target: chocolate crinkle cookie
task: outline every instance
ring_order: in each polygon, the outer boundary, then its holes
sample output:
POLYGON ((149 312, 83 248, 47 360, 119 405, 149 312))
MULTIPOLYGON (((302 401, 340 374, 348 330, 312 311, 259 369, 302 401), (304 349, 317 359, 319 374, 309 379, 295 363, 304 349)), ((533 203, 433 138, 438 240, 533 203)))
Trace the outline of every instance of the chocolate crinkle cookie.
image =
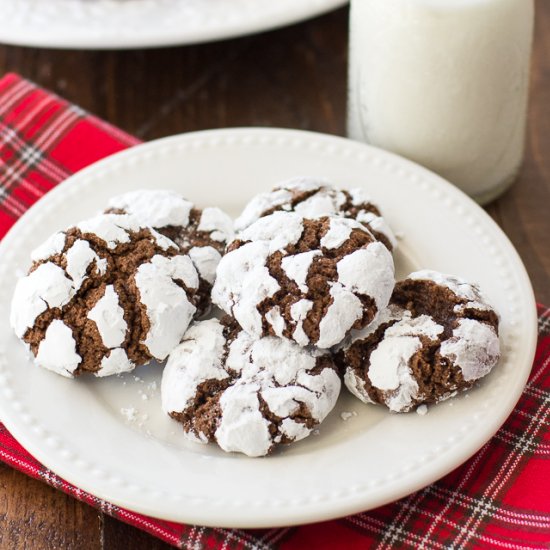
POLYGON ((163 374, 161 387, 162 405, 165 412, 182 424, 187 438, 200 443, 215 442, 225 451, 242 453, 254 457, 267 455, 278 445, 290 443, 305 438, 332 410, 338 398, 341 382, 330 355, 326 352, 300 347, 288 340, 270 337, 255 339, 240 329, 234 320, 227 317, 221 320, 213 319, 194 323, 188 331, 182 343, 171 353, 163 374))
POLYGON ((391 252, 396 245, 396 240, 392 231, 382 216, 379 208, 368 196, 362 188, 353 188, 349 190, 339 189, 325 181, 306 177, 292 179, 278 185, 271 191, 257 195, 249 202, 235 223, 236 231, 242 231, 260 218, 271 214, 277 211, 293 211, 306 218, 317 218, 323 216, 339 216, 354 219, 365 225, 377 239, 383 243, 391 252))
POLYGON ((394 266, 391 253, 360 222, 338 217, 304 218, 297 213, 278 212, 260 219, 239 234, 239 238, 230 244, 218 267, 217 277, 212 293, 213 301, 227 313, 233 315, 244 330, 255 337, 271 335, 293 340, 301 346, 315 345, 323 350, 341 342, 351 329, 360 329, 371 323, 377 313, 387 306, 394 284, 394 266))
POLYGON ((180 341, 196 311, 193 301, 198 285, 198 275, 189 256, 183 255, 172 241, 128 215, 102 214, 54 235, 32 253, 33 264, 27 276, 19 280, 12 301, 10 321, 16 333, 29 347, 38 365, 68 377, 87 372, 102 376, 128 371, 153 359, 163 360, 180 341))
POLYGON ((371 326, 352 335, 336 354, 336 361, 343 372, 346 386, 357 397, 367 403, 382 403, 394 412, 406 412, 422 404, 437 403, 471 387, 475 382, 489 373, 499 360, 498 316, 481 294, 478 287, 452 276, 426 270, 413 273, 406 279, 397 283, 388 309, 383 310, 371 326))
POLYGON ((108 212, 127 213, 135 216, 144 224, 153 228, 173 241, 179 246, 182 253, 189 255, 199 274, 199 288, 196 304, 200 314, 206 312, 211 305, 210 296, 215 277, 217 266, 224 252, 227 243, 233 239, 233 221, 227 214, 217 207, 208 207, 201 210, 195 207, 193 203, 182 197, 179 193, 169 190, 137 190, 114 197, 109 202, 108 212))

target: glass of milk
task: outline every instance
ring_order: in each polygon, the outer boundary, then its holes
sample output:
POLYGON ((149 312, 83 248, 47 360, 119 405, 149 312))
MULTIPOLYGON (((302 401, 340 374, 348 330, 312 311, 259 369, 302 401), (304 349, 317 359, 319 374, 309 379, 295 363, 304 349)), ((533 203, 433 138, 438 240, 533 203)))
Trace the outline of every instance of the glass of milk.
POLYGON ((398 153, 427 167, 452 182, 481 204, 494 199, 514 181, 522 162, 524 148, 529 74, 534 18, 534 0, 351 0, 348 123, 349 137, 398 153))

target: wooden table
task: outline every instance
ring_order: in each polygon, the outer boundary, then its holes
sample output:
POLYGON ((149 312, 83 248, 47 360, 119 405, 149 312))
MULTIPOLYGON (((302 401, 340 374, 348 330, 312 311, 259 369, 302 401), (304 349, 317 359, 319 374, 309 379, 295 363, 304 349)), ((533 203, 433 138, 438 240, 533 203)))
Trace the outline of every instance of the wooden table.
MULTIPOLYGON (((0 47, 0 74, 13 70, 52 90, 144 140, 201 129, 237 126, 273 126, 299 128, 341 135, 345 133, 347 35, 347 8, 305 23, 261 35, 206 45, 145 51, 109 52, 76 52, 0 47)), ((550 67, 550 1, 536 0, 538 9, 526 162, 518 182, 487 209, 516 246, 530 274, 538 301, 550 304, 550 67)), ((43 484, 1 465, 0 470, 0 549, 27 548, 35 550, 56 548, 93 549, 160 549, 168 546, 134 528, 128 526, 43 484)))

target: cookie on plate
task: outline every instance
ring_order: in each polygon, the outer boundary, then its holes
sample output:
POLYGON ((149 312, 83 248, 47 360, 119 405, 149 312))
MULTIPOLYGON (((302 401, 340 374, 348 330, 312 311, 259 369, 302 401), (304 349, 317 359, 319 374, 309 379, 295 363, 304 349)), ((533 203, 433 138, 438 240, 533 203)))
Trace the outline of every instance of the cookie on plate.
POLYGON ((277 211, 293 211, 307 218, 317 218, 323 216, 340 216, 354 219, 366 225, 376 238, 384 244, 391 251, 396 245, 396 240, 392 231, 382 216, 379 208, 368 196, 363 188, 355 188, 348 190, 336 188, 326 181, 305 177, 293 179, 278 185, 271 191, 257 195, 248 203, 242 213, 235 222, 235 227, 238 232, 244 230, 258 219, 277 211))
POLYGON ((244 330, 256 337, 271 335, 292 339, 301 346, 313 345, 324 349, 340 343, 352 328, 359 329, 368 325, 379 311, 387 306, 394 284, 394 266, 391 253, 360 222, 338 217, 304 218, 296 213, 276 212, 260 219, 239 234, 239 238, 230 244, 218 267, 217 277, 212 293, 213 301, 227 313, 234 316, 244 330))
POLYGON ((185 436, 190 440, 203 443, 216 442, 225 452, 239 452, 254 457, 265 455, 273 451, 276 446, 304 439, 330 413, 338 398, 341 382, 330 355, 317 350, 301 348, 288 340, 270 337, 255 339, 243 331, 232 318, 226 317, 222 320, 214 319, 194 323, 189 329, 183 341, 170 355, 162 377, 161 390, 162 404, 164 411, 183 425, 185 436))
POLYGON ((422 404, 437 403, 473 386, 476 381, 488 374, 498 361, 500 353, 498 333, 498 315, 483 297, 478 287, 452 276, 426 270, 413 273, 406 279, 397 283, 388 309, 382 312, 370 327, 353 334, 336 356, 336 362, 343 371, 346 386, 353 394, 366 403, 382 403, 394 412, 406 412, 422 404))
POLYGON ((224 252, 227 242, 233 239, 233 220, 219 208, 213 207, 199 209, 175 191, 167 190, 137 190, 114 197, 109 202, 109 212, 126 213, 134 215, 144 224, 153 228, 173 241, 179 246, 182 252, 189 255, 198 272, 200 285, 197 295, 197 306, 200 314, 209 309, 211 288, 214 281, 217 266, 224 252))
POLYGON ((17 336, 28 345, 38 365, 68 377, 87 372, 102 376, 128 371, 153 359, 163 360, 180 341, 196 311, 193 300, 198 287, 198 275, 189 256, 183 255, 172 241, 128 215, 104 214, 82 222, 73 227, 55 234, 32 253, 33 263, 28 275, 18 281, 12 301, 10 320, 17 336))

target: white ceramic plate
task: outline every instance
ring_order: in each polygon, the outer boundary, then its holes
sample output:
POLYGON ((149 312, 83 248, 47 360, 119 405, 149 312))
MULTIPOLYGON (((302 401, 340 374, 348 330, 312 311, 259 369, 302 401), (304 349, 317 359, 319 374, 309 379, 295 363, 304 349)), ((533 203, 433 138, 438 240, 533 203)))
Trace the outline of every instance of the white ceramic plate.
POLYGON ((196 43, 229 38, 280 27, 318 15, 346 4, 349 0, 2 0, 0 12, 0 42, 18 45, 61 48, 109 49, 114 48, 137 48, 196 43))
POLYGON ((62 477, 97 496, 130 509, 164 519, 215 526, 264 527, 318 521, 372 508, 403 496, 440 478, 473 454, 497 431, 517 402, 530 370, 536 343, 536 315, 532 289, 522 263, 506 237, 485 212, 454 187, 428 171, 394 155, 346 139, 298 131, 267 129, 231 129, 182 135, 146 144, 113 156, 78 173, 44 197, 16 225, 0 245, 0 415, 9 430, 37 458, 62 477), (175 188, 200 205, 216 204, 236 215, 251 196, 290 176, 305 175, 323 176, 347 186, 364 185, 380 205, 393 228, 403 235, 396 258, 399 275, 421 267, 440 269, 479 282, 502 316, 501 332, 504 354, 496 370, 470 393, 430 408, 428 414, 390 414, 381 407, 363 405, 345 392, 318 434, 267 458, 253 459, 224 453, 215 447, 184 442, 177 424, 160 411, 158 388, 161 369, 144 367, 128 375, 107 379, 83 378, 72 381, 34 367, 8 325, 8 308, 18 269, 27 268, 29 252, 50 233, 102 209, 111 195, 140 187, 175 188), (340 417, 343 411, 358 413, 345 421, 340 417))

